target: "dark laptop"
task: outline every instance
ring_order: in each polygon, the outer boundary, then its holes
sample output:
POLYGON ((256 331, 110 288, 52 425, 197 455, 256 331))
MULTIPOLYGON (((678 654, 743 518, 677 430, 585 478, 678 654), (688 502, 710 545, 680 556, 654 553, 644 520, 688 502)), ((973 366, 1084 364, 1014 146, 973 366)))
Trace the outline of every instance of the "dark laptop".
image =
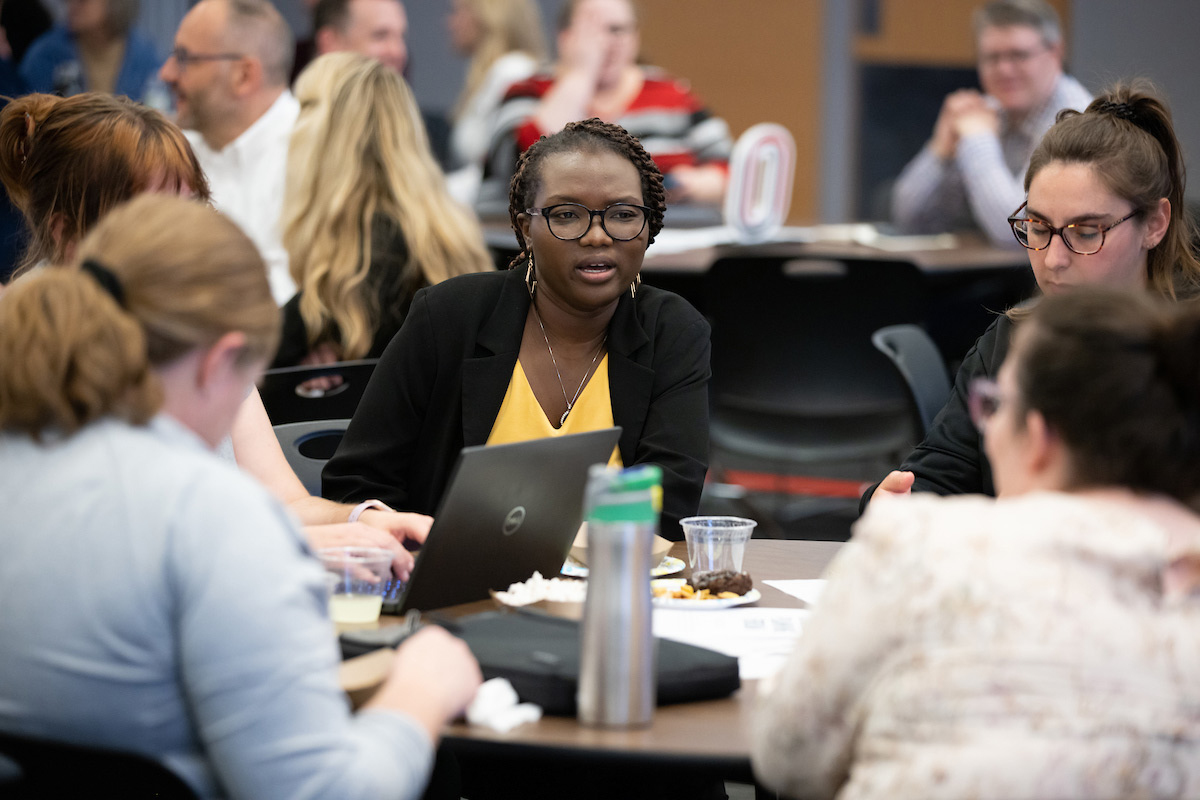
POLYGON ((535 570, 550 578, 558 574, 581 523, 588 467, 609 461, 622 429, 615 428, 509 444, 466 447, 461 452, 442 499, 431 530, 417 558, 409 582, 391 589, 385 599, 383 614, 402 614, 412 609, 424 611, 488 598, 490 590, 505 590, 513 583, 527 580, 535 570))

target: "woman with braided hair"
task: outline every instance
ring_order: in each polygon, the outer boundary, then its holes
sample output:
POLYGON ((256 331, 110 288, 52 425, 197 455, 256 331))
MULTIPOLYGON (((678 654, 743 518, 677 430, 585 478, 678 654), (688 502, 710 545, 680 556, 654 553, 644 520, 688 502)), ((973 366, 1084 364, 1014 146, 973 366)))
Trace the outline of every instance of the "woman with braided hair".
MULTIPOLYGON (((1193 225, 1185 211, 1185 168, 1168 107, 1148 82, 1138 80, 1129 85, 1117 85, 1094 100, 1083 113, 1065 109, 1034 151, 1025 179, 1027 201, 1008 219, 1018 242, 1027 248, 1040 293, 1049 297, 1083 285, 1101 285, 1150 293, 1174 300, 1189 300, 1200 294, 1200 262, 1191 247, 1193 225)), ((983 454, 981 436, 970 421, 967 403, 968 387, 976 377, 994 378, 1007 352, 1013 328, 1029 310, 1018 306, 996 320, 969 351, 958 373, 950 399, 926 437, 900 467, 864 495, 864 506, 875 491, 901 495, 916 490, 947 494, 979 493, 995 494, 991 467, 983 454)))
POLYGON ((662 533, 669 538, 681 538, 677 520, 696 511, 706 470, 709 327, 700 314, 678 296, 642 284, 639 275, 646 248, 661 229, 665 204, 661 173, 639 142, 618 126, 591 119, 567 125, 560 133, 540 139, 522 155, 510 188, 510 217, 522 248, 507 272, 463 275, 419 291, 402 328, 384 354, 340 446, 322 474, 325 495, 345 502, 378 497, 393 507, 430 514, 436 509, 460 449, 466 445, 495 444, 619 426, 624 429, 612 462, 626 466, 654 462, 663 469, 664 495, 662 533))

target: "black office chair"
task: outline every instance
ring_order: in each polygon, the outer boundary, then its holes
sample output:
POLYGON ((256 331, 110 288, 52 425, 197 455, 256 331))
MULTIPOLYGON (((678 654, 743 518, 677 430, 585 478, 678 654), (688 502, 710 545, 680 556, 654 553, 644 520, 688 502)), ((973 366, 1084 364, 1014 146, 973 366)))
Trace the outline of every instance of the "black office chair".
POLYGON ((904 324, 881 328, 872 335, 872 342, 877 349, 889 358, 907 386, 912 400, 921 438, 930 430, 934 418, 950 397, 951 385, 944 361, 936 345, 923 329, 915 325, 904 324))
POLYGON ((351 418, 379 359, 364 359, 317 366, 287 367, 267 370, 259 381, 259 390, 264 406, 273 425, 315 420, 351 418), (304 385, 313 378, 337 375, 342 380, 336 387, 322 391, 309 391, 304 385))
POLYGON ((793 260, 762 256, 718 260, 707 273, 707 305, 712 326, 711 443, 711 477, 725 483, 738 483, 762 494, 817 495, 823 502, 790 502, 773 515, 780 525, 829 511, 856 508, 859 485, 895 465, 916 441, 907 390, 888 360, 871 345, 871 334, 883 325, 916 321, 922 318, 925 293, 923 280, 916 267, 906 262, 793 260))
POLYGON ((332 456, 341 440, 349 423, 349 419, 315 420, 274 425, 274 431, 287 460, 310 494, 320 497, 321 489, 321 472, 327 460, 332 456))
POLYGON ((0 795, 6 798, 71 799, 82 797, 152 797, 164 800, 194 800, 198 796, 180 777, 159 762, 142 755, 103 748, 78 745, 0 732, 0 757, 13 761, 21 772, 12 779, 0 779, 0 795))

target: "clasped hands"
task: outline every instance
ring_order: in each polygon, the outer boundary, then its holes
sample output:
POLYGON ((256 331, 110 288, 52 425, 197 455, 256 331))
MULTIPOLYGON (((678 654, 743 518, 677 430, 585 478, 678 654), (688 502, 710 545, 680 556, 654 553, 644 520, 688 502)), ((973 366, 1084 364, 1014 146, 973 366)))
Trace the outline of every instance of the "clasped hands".
POLYGON ((962 138, 983 132, 998 134, 1000 129, 999 116, 995 101, 973 89, 962 89, 949 94, 945 99, 935 125, 931 146, 935 154, 943 160, 953 159, 959 142, 962 138))

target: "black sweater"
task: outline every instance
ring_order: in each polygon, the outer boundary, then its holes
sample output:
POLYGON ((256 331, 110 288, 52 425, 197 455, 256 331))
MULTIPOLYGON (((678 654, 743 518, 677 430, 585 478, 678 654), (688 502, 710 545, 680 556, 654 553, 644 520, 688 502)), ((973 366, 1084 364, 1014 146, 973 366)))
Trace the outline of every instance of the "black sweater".
MULTIPOLYGON (((963 360, 947 403, 938 414, 925 438, 898 469, 913 472, 915 476, 913 491, 928 491, 943 495, 970 494, 995 495, 990 465, 983 451, 982 436, 971 421, 968 405, 968 395, 971 382, 978 377, 995 378, 1009 348, 1013 325, 1007 316, 1000 316, 982 335, 963 360)), ((864 509, 879 484, 875 484, 864 493, 859 510, 864 509)))

